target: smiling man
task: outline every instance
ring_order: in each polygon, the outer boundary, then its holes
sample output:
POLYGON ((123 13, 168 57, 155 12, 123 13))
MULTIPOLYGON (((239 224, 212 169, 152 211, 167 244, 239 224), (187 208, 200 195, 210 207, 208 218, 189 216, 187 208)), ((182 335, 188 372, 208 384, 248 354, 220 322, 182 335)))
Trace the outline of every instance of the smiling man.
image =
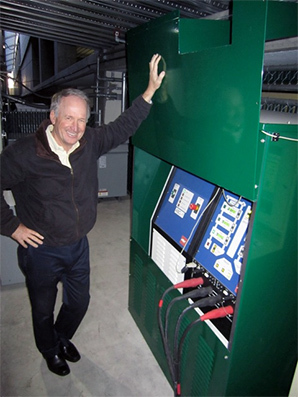
POLYGON ((72 149, 74 145, 78 146, 78 142, 84 134, 86 128, 86 124, 89 117, 88 110, 89 108, 86 99, 79 96, 71 95, 62 97, 58 105, 57 96, 53 98, 50 117, 53 127, 52 134, 54 139, 58 145, 62 146, 65 151, 68 152, 72 149))
POLYGON ((89 247, 86 235, 92 228, 96 220, 97 208, 97 158, 126 141, 136 130, 149 113, 151 106, 151 99, 161 84, 165 73, 158 74, 158 64, 161 58, 159 54, 154 54, 149 64, 149 83, 144 93, 134 100, 132 105, 112 123, 95 128, 86 127, 90 112, 89 100, 85 93, 76 89, 65 89, 53 96, 50 111, 50 119, 43 122, 34 135, 27 136, 4 149, 1 156, 1 234, 12 237, 19 243, 18 252, 19 265, 24 273, 32 310, 33 326, 36 346, 46 360, 49 370, 60 376, 68 375, 70 370, 66 361, 75 362, 80 359, 80 354, 71 341, 87 310, 90 298, 89 293, 89 247), (3 197, 4 189, 11 189, 15 198, 17 216, 10 210, 3 197), (58 282, 63 282, 63 302, 55 321, 54 312, 58 282))

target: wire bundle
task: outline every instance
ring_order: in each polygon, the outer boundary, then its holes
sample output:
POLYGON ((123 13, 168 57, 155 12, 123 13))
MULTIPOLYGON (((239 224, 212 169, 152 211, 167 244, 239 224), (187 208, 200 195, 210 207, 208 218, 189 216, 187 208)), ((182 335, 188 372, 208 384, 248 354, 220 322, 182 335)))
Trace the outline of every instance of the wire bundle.
POLYGON ((187 326, 179 342, 179 333, 181 324, 184 317, 188 311, 197 307, 204 307, 213 306, 223 300, 222 296, 218 295, 214 296, 209 296, 212 291, 212 286, 196 288, 204 283, 203 279, 200 277, 187 280, 172 286, 164 292, 159 302, 158 313, 158 321, 164 349, 171 378, 174 388, 174 396, 181 396, 181 366, 180 366, 183 344, 189 332, 197 323, 208 320, 227 316, 228 315, 233 314, 233 307, 231 306, 221 307, 210 311, 200 317, 187 326), (173 349, 170 348, 169 337, 169 317, 172 307, 179 301, 184 299, 198 299, 198 300, 184 309, 179 316, 175 328, 173 349), (168 304, 163 321, 162 314, 162 309, 165 296, 171 291, 179 288, 195 288, 195 289, 175 298, 168 304))

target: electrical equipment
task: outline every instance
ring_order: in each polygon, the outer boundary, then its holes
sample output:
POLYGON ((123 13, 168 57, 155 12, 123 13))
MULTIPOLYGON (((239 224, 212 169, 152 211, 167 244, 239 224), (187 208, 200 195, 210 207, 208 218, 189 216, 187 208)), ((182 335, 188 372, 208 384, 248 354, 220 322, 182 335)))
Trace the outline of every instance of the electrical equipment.
POLYGON ((183 280, 185 275, 180 270, 185 267, 186 259, 190 257, 191 244, 195 231, 202 220, 202 216, 206 210, 209 202, 214 193, 215 186, 210 183, 203 180, 178 168, 173 168, 158 205, 153 215, 152 222, 152 237, 151 256, 157 264, 174 284, 183 280))
MULTIPOLYGON (((148 79, 148 63, 153 53, 162 54, 167 75, 153 99, 153 106, 149 116, 133 138, 135 175, 130 270, 129 310, 167 378, 171 379, 157 323, 158 300, 170 286, 185 279, 202 278, 205 284, 194 289, 211 288, 208 299, 221 297, 221 302, 212 307, 195 307, 185 298, 173 305, 167 324, 169 345, 173 347, 173 336, 179 321, 178 342, 192 323, 200 319, 201 324, 193 326, 184 341, 179 359, 182 396, 233 396, 288 395, 296 363, 297 323, 297 126, 284 122, 266 121, 260 117, 263 67, 265 42, 297 35, 297 3, 281 1, 243 2, 234 0, 231 16, 226 21, 184 20, 175 13, 128 32, 128 67, 130 75, 130 98, 135 98, 148 79), (210 318, 209 314, 221 306, 233 308, 233 313, 221 319, 210 318), (224 32, 217 22, 223 22, 230 34, 224 44, 214 40, 224 32), (206 182, 212 187, 203 194, 201 189, 206 182), (192 308, 179 320, 186 306, 192 308), (202 196, 204 201, 200 209, 197 200, 202 196), (190 217, 198 210, 196 219, 190 217), (210 34, 203 34, 205 27, 210 34)), ((163 315, 172 300, 188 293, 188 288, 168 292, 163 308, 163 315)))
POLYGON ((194 261, 206 276, 212 285, 226 296, 236 296, 238 291, 239 281, 243 260, 243 256, 250 217, 252 210, 252 203, 231 193, 226 192, 222 189, 222 194, 211 219, 206 232, 198 249, 194 256, 194 261))
MULTIPOLYGON (((252 212, 252 203, 248 200, 242 198, 215 185, 176 167, 173 167, 152 218, 152 232, 151 257, 170 280, 174 284, 188 278, 203 276, 205 280, 205 285, 212 285, 212 295, 221 295, 222 301, 228 300, 235 304, 243 262, 243 257, 250 216, 252 212)), ((232 323, 231 316, 209 324, 225 346, 228 346, 232 323)), ((207 307, 205 311, 198 309, 200 315, 204 313, 211 308, 207 307)))
MULTIPOLYGON (((252 203, 249 201, 224 190, 223 191, 208 225, 207 229, 195 254, 193 262, 197 265, 196 272, 200 275, 204 275, 205 281, 205 285, 212 285, 214 293, 221 295, 224 301, 230 301, 235 305, 239 286, 240 278, 243 279, 244 273, 243 261, 245 248, 247 248, 247 236, 249 223, 252 211, 252 203)), ((231 331, 233 318, 230 315, 225 317, 207 322, 209 326, 227 348, 232 339, 231 331)), ((210 307, 196 309, 201 316, 210 310, 210 307)))

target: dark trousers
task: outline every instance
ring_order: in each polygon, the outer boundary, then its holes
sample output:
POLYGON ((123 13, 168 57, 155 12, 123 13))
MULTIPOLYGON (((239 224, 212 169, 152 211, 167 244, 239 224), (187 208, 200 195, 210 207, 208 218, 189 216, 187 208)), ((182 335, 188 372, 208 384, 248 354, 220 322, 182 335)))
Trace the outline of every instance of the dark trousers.
POLYGON ((60 340, 67 341, 71 339, 79 326, 87 310, 90 298, 89 291, 89 277, 90 273, 89 252, 89 244, 86 236, 79 241, 72 245, 60 247, 52 247, 41 245, 37 248, 30 246, 26 249, 21 246, 18 249, 18 255, 19 265, 24 274, 31 304, 34 335, 37 348, 42 353, 45 358, 50 357, 59 353, 59 348, 60 340), (54 311, 57 294, 57 286, 60 281, 63 285, 63 301, 56 320, 54 320, 54 311))

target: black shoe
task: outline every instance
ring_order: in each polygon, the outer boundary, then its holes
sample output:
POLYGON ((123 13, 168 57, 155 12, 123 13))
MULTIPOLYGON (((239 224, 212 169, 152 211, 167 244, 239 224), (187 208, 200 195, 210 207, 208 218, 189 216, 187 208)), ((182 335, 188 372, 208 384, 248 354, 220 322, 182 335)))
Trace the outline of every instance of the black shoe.
POLYGON ((59 354, 49 358, 45 358, 48 367, 50 371, 58 375, 63 376, 68 375, 70 372, 70 370, 68 365, 63 357, 59 354))
POLYGON ((81 357, 78 351, 74 345, 69 341, 68 340, 67 345, 61 342, 60 347, 61 356, 66 360, 70 361, 71 362, 75 362, 79 361, 81 357))

